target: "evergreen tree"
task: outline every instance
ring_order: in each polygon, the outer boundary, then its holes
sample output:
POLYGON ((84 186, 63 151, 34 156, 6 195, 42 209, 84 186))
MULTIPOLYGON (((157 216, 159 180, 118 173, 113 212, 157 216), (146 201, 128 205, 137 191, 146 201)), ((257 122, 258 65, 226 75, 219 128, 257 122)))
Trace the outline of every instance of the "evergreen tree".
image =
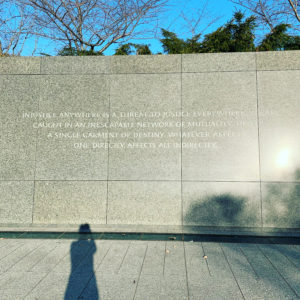
POLYGON ((244 20, 244 15, 240 12, 236 12, 233 19, 213 32, 205 36, 203 42, 198 41, 202 35, 198 34, 189 39, 185 40, 178 38, 175 33, 162 29, 163 38, 159 41, 161 41, 164 52, 168 54, 206 53, 221 52, 238 52, 255 51, 254 39, 255 17, 252 16, 244 20))
POLYGON ((136 55, 151 55, 152 53, 149 47, 149 45, 137 44, 134 45, 134 46, 136 50, 136 55))
POLYGON ((163 51, 168 54, 179 54, 183 53, 184 46, 184 42, 181 38, 180 40, 175 33, 168 31, 164 29, 160 29, 162 30, 163 39, 160 39, 161 44, 162 42, 163 51))
POLYGON ((122 45, 118 48, 115 50, 115 54, 113 55, 130 55, 134 53, 137 55, 151 55, 152 53, 149 47, 149 45, 139 44, 128 43, 122 45))
POLYGON ((202 47, 201 52, 207 53, 220 52, 246 52, 255 50, 254 39, 255 19, 256 18, 252 16, 244 20, 244 14, 239 11, 234 14, 234 18, 226 24, 218 29, 212 33, 206 35, 202 43, 202 47))
POLYGON ((201 51, 202 44, 199 41, 201 34, 198 34, 194 36, 190 39, 187 39, 185 43, 185 47, 183 53, 187 54, 192 53, 200 53, 201 51))
POLYGON ((103 53, 92 50, 93 49, 87 50, 77 50, 76 48, 72 47, 64 47, 59 51, 57 55, 60 56, 99 56, 103 55, 103 53))
POLYGON ((285 49, 283 50, 300 50, 300 36, 290 36, 290 37, 286 44, 285 45, 285 49))
POLYGON ((131 43, 127 43, 127 44, 120 45, 119 48, 116 49, 114 55, 128 55, 132 54, 133 50, 132 49, 132 45, 131 43))
POLYGON ((288 28, 290 28, 290 25, 286 24, 281 24, 277 26, 276 26, 271 33, 267 34, 260 44, 257 48, 258 51, 268 51, 289 50, 300 50, 300 37, 298 36, 290 36, 287 32, 288 28))
POLYGON ((185 40, 178 38, 176 34, 172 32, 168 31, 164 29, 162 29, 161 28, 163 37, 160 41, 162 44, 163 49, 165 53, 170 54, 180 54, 195 53, 200 52, 201 47, 201 43, 199 41, 200 37, 200 33, 194 36, 190 39, 185 40))

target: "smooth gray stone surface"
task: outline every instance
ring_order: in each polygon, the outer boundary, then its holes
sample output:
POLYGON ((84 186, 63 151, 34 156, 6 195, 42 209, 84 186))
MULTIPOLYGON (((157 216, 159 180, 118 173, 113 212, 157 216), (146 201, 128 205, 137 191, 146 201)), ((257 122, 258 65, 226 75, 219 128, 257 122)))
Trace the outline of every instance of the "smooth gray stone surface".
POLYGON ((277 236, 299 236, 298 183, 300 179, 299 106, 300 83, 299 51, 277 51, 279 52, 173 55, 90 57, 0 58, 0 186, 3 191, 0 197, 1 230, 75 231, 80 222, 89 222, 99 231, 226 234, 268 235, 277 236), (193 211, 188 219, 189 209, 201 207, 193 211), (52 117, 43 117, 44 112, 52 117))
POLYGON ((38 110, 38 106, 40 95, 40 86, 41 80, 40 76, 34 75, 4 75, 0 77, 0 102, 1 112, 0 110, 1 121, 5 120, 22 121, 22 112, 35 112, 38 110))
POLYGON ((16 251, 11 251, 8 255, 1 259, 0 272, 1 275, 6 273, 6 272, 12 268, 28 255, 29 255, 38 248, 40 247, 42 242, 39 240, 34 240, 30 243, 25 243, 19 247, 14 250, 16 251))
POLYGON ((0 141, 1 145, 0 152, 0 180, 34 180, 35 172, 35 158, 37 134, 37 130, 29 127, 31 126, 26 121, 20 120, 20 122, 15 122, 14 120, 2 121, 0 132, 0 141))
POLYGON ((110 181, 108 184, 108 199, 107 222, 109 224, 132 224, 151 225, 155 224, 164 225, 181 225, 181 182, 143 181, 110 181))
POLYGON ((170 117, 162 117, 163 112, 177 112, 181 110, 181 97, 180 91, 181 87, 179 74, 129 74, 127 75, 115 75, 111 77, 110 100, 110 111, 112 115, 110 120, 111 124, 120 123, 130 124, 135 123, 134 128, 111 128, 110 133, 115 132, 119 135, 115 138, 110 138, 110 143, 114 145, 120 143, 124 144, 126 148, 118 148, 114 147, 109 149, 109 180, 180 180, 181 176, 181 149, 180 145, 181 141, 180 136, 169 137, 170 131, 180 135, 181 128, 174 126, 170 128, 166 127, 152 127, 152 124, 181 121, 170 117), (149 133, 160 133, 164 136, 151 138, 142 136, 149 133), (131 117, 127 115, 130 113, 140 113, 149 114, 144 117, 131 117), (164 146, 169 143, 177 143, 179 147, 164 146), (122 138, 122 133, 130 133, 129 137, 122 138), (159 113, 159 116, 152 116, 152 113, 159 113), (155 149, 148 144, 150 144, 155 144, 155 149), (141 137, 136 137, 135 134, 141 134, 141 137), (142 148, 144 144, 146 148, 142 148))
POLYGON ((126 254, 118 271, 118 273, 122 274, 128 274, 128 276, 132 275, 135 276, 140 273, 143 265, 144 259, 147 253, 147 242, 141 243, 134 241, 132 242, 131 242, 129 247, 126 252, 126 254))
MULTIPOLYGON (((75 240, 19 240, 21 247, 12 250, 10 254, 1 260, 1 265, 5 268, 5 272, 0 275, 0 299, 103 299, 189 299, 193 300, 204 299, 299 299, 299 282, 298 270, 295 264, 300 262, 296 256, 299 246, 295 245, 224 243, 211 243, 159 241, 75 240), (152 260, 156 256, 161 258, 152 260)), ((0 240, 0 246, 7 244, 7 240, 0 240)))
MULTIPOLYGON (((96 270, 95 271, 96 276, 97 276, 104 273, 113 275, 114 274, 118 274, 130 246, 130 242, 128 241, 120 241, 120 243, 116 243, 112 242, 108 250, 105 255, 104 259, 98 262, 96 270)), ((99 248, 101 247, 97 246, 99 250, 99 248)))
POLYGON ((1 245, 2 246, 1 249, 0 259, 2 260, 3 259, 10 255, 10 254, 19 248, 23 246, 24 242, 23 242, 19 240, 2 240, 1 245))
POLYGON ((184 275, 186 267, 185 262, 184 245, 182 242, 172 241, 167 241, 165 247, 165 257, 163 274, 165 277, 174 276, 180 274, 184 275))
POLYGON ((182 99, 182 110, 191 112, 192 117, 183 117, 183 125, 182 132, 191 133, 196 131, 203 132, 203 137, 198 138, 190 137, 183 137, 182 162, 182 180, 189 180, 214 181, 259 181, 258 143, 257 114, 256 79, 255 72, 218 72, 220 73, 187 74, 183 74, 182 99), (184 146, 189 143, 202 143, 197 148, 184 146), (216 113, 207 117, 208 113, 216 113), (217 112, 225 113, 225 115, 219 114, 217 112), (191 126, 193 121, 196 126, 191 126))
POLYGON ((40 66, 41 58, 37 57, 1 57, 0 60, 0 74, 39 74, 40 72, 40 66))
POLYGON ((105 74, 110 72, 110 60, 106 57, 92 56, 82 57, 84 56, 75 57, 67 56, 61 57, 41 57, 41 74, 71 74, 75 75, 90 74, 105 74))
POLYGON ((179 55, 139 55, 135 56, 110 56, 111 69, 111 73, 118 73, 116 74, 125 73, 181 73, 181 56, 179 55))
POLYGON ((252 71, 256 70, 255 53, 210 53, 208 54, 205 53, 201 54, 182 54, 182 72, 200 72, 198 73, 207 72, 212 72, 235 71, 233 72, 242 71, 252 71))
POLYGON ((107 202, 106 189, 107 183, 103 181, 37 181, 35 184, 35 197, 33 219, 33 223, 54 224, 62 224, 67 223, 71 224, 92 223, 105 223, 106 217, 106 200, 107 202))
POLYGON ((289 260, 289 262, 293 264, 296 268, 300 269, 300 249, 299 245, 276 245, 275 248, 283 255, 289 260))
POLYGON ((0 180, 34 180, 35 157, 37 130, 31 127, 31 122, 22 117, 22 112, 34 112, 38 110, 39 94, 39 89, 40 79, 38 76, 24 75, 18 76, 1 76, 0 79, 0 162, 0 180))
POLYGON ((34 181, 0 181, 0 211, 1 219, 0 223, 10 223, 14 222, 21 223, 32 223, 32 209, 33 203, 34 185, 34 181))
POLYGON ((90 283, 83 292, 80 299, 97 299, 96 296, 99 296, 99 299, 120 299, 121 300, 134 299, 135 292, 136 288, 137 276, 135 275, 121 274, 123 275, 115 274, 111 275, 105 274, 99 274, 96 276, 97 284, 99 281, 99 286, 98 291, 95 292, 95 287, 90 283))
POLYGON ((147 242, 147 250, 144 261, 143 262, 143 266, 141 272, 142 275, 148 275, 159 276, 163 275, 165 269, 164 264, 164 263, 166 255, 165 249, 166 251, 166 243, 162 242, 158 243, 155 241, 151 242, 147 242))
POLYGON ((241 289, 242 292, 245 299, 271 299, 269 291, 266 288, 258 275, 255 270, 252 264, 250 264, 248 258, 245 253, 242 249, 239 244, 222 244, 223 253, 225 257, 230 265, 232 270, 235 275, 236 280, 241 289))
POLYGON ((247 244, 243 244, 240 246, 243 251, 244 255, 247 257, 248 261, 253 267, 258 277, 260 282, 263 286, 267 294, 268 294, 267 299, 297 299, 300 295, 296 294, 294 290, 290 287, 286 280, 272 264, 271 262, 264 254, 260 249, 260 245, 247 244))
POLYGON ((202 280, 196 280, 192 277, 188 277, 188 282, 190 283, 192 294, 192 299, 197 299, 197 295, 196 290, 201 296, 203 300, 206 297, 214 299, 243 299, 243 295, 237 282, 233 272, 225 257, 220 244, 216 243, 202 243, 204 254, 206 256, 201 258, 206 261, 209 272, 209 276, 205 276, 202 280))
POLYGON ((286 282, 289 286, 295 293, 295 294, 300 295, 300 283, 299 278, 300 280, 299 270, 289 259, 289 258, 279 251, 276 247, 277 246, 267 245, 258 245, 259 248, 267 258, 269 261, 278 272, 285 280, 286 282))
POLYGON ((46 257, 53 251, 54 251, 57 246, 57 244, 53 243, 51 240, 47 241, 48 240, 41 242, 41 245, 34 249, 34 250, 24 257, 10 268, 10 272, 24 272, 24 270, 32 270, 40 261, 46 257))
POLYGON ((263 214, 263 223, 265 227, 299 228, 300 226, 300 183, 281 183, 263 182, 262 185, 262 192, 263 214))
POLYGON ((300 129, 300 121, 299 117, 300 109, 300 71, 274 71, 270 72, 258 72, 258 102, 259 112, 260 134, 261 166, 261 177, 263 181, 300 181, 300 141, 299 137, 300 129))
POLYGON ((9 272, 0 277, 0 282, 1 286, 6 288, 0 291, 0 295, 2 300, 20 299, 24 299, 27 294, 31 292, 31 291, 47 274, 41 273, 35 273, 27 272, 21 271, 23 272, 9 272))
POLYGON ((135 299, 143 300, 144 299, 150 300, 151 299, 158 299, 162 300, 165 299, 169 300, 173 299, 180 300, 185 300, 189 299, 188 294, 186 280, 184 274, 180 275, 158 276, 142 275, 140 278, 135 297, 135 299))
MULTIPOLYGON (((36 286, 34 288, 24 299, 29 300, 27 299, 32 299, 32 300, 41 298, 46 299, 63 299, 66 291, 66 287, 68 283, 69 273, 54 273, 52 272, 47 274, 47 276, 36 286)), ((78 299, 80 293, 84 288, 88 282, 89 278, 83 276, 77 279, 72 280, 72 287, 73 291, 71 295, 66 299, 78 299)))
POLYGON ((183 225, 200 225, 205 226, 209 225, 220 226, 236 226, 245 227, 260 226, 261 222, 260 184, 251 182, 247 183, 241 182, 217 182, 213 183, 203 182, 183 182, 183 225))
POLYGON ((79 75, 77 76, 44 76, 41 82, 42 86, 42 91, 39 109, 42 112, 48 112, 56 116, 45 121, 45 119, 37 120, 37 124, 44 122, 53 124, 62 124, 54 128, 39 128, 37 148, 36 179, 39 180, 103 180, 107 179, 108 149, 102 148, 94 148, 92 143, 107 143, 108 137, 96 138, 83 137, 83 135, 102 133, 107 134, 107 128, 90 128, 88 124, 103 123, 107 122, 107 117, 102 117, 102 114, 108 113, 109 105, 109 85, 107 79, 104 75, 79 75), (101 118, 87 117, 73 117, 67 113, 100 113, 101 118), (84 143, 88 144, 88 148, 79 148, 74 144, 84 143), (58 134, 67 134, 70 133, 72 138, 62 138, 58 134), (65 123, 69 123, 71 127, 65 127, 65 123), (71 133, 77 134, 74 138, 71 133))
POLYGON ((186 266, 188 278, 189 296, 190 299, 206 299, 206 297, 212 298, 221 293, 222 293, 222 290, 214 288, 214 282, 211 278, 209 267, 207 261, 204 257, 205 253, 204 252, 202 243, 185 243, 186 266))
POLYGON ((56 241, 54 250, 50 252, 46 255, 40 261, 30 268, 27 270, 29 271, 36 274, 41 273, 45 273, 47 274, 54 269, 56 265, 60 263, 63 259, 64 257, 69 256, 69 252, 70 248, 69 245, 69 241, 65 241, 61 240, 62 241, 56 241))
POLYGON ((300 52, 298 51, 270 51, 266 52, 262 52, 256 53, 257 63, 257 70, 276 70, 280 71, 285 70, 299 70, 300 68, 300 52))

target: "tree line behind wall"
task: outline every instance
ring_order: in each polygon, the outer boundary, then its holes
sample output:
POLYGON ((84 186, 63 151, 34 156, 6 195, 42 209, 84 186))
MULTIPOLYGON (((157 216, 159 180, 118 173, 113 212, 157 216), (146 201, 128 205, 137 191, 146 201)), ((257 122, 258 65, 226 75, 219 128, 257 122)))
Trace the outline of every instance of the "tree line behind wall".
MULTIPOLYGON (((202 38, 201 34, 197 34, 188 39, 179 38, 176 33, 161 29, 162 37, 160 40, 164 54, 179 54, 202 53, 237 52, 267 51, 300 50, 300 35, 290 35, 288 31, 290 24, 280 24, 274 27, 270 33, 266 34, 256 46, 255 39, 256 17, 252 16, 245 18, 243 13, 239 11, 235 13, 231 20, 213 32, 206 35, 202 38)), ((115 51, 115 55, 144 55, 163 54, 161 53, 152 53, 151 49, 151 45, 143 44, 126 43, 120 45, 115 51)), ((96 51, 78 51, 74 48, 65 47, 57 54, 64 56, 73 55, 71 56, 92 55, 104 55, 96 51)))
POLYGON ((163 54, 151 51, 151 45, 130 43, 133 39, 144 38, 157 38, 157 32, 161 33, 159 37, 164 54, 250 51, 283 50, 299 49, 300 19, 300 0, 221 0, 219 5, 214 4, 209 0, 192 0, 188 8, 177 3, 177 9, 183 9, 180 13, 169 5, 170 0, 112 0, 108 1, 96 0, 0 0, 0 56, 37 55, 102 55, 111 51, 106 49, 115 49, 115 55, 140 55, 163 54), (246 18, 241 11, 234 13, 233 18, 215 31, 205 35, 203 32, 208 32, 208 28, 220 20, 221 16, 214 16, 219 13, 219 8, 227 5, 225 1, 233 3, 253 16, 246 18), (175 22, 168 19, 166 12, 176 18, 176 26, 166 30, 175 22), (190 38, 186 39, 181 38, 183 28, 188 30, 190 38), (257 34, 268 31, 263 38, 257 34), (208 6, 213 7, 213 11, 208 10, 208 6))

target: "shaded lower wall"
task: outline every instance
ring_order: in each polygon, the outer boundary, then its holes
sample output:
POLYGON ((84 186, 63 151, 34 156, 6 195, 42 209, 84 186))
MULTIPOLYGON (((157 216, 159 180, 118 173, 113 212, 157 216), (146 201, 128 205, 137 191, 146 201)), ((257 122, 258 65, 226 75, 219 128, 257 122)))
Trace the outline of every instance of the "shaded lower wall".
POLYGON ((300 229, 300 148, 299 137, 300 51, 279 52, 116 57, 0 58, 1 143, 0 158, 0 225, 24 224, 49 225, 90 223, 123 226, 127 225, 172 226, 188 225, 193 226, 280 228, 300 229))
POLYGON ((115 225, 152 225, 156 226, 165 225, 171 226, 175 225, 241 227, 262 227, 289 228, 299 228, 299 202, 300 184, 294 183, 268 183, 262 185, 262 191, 263 207, 261 207, 259 188, 259 183, 214 183, 182 182, 182 201, 180 194, 180 183, 166 182, 108 182, 108 196, 107 193, 107 183, 94 181, 55 181, 30 181, 14 182, 1 182, 1 190, 7 201, 6 205, 1 204, 1 224, 39 225, 54 224, 60 225, 88 223, 98 225, 104 224, 115 225))

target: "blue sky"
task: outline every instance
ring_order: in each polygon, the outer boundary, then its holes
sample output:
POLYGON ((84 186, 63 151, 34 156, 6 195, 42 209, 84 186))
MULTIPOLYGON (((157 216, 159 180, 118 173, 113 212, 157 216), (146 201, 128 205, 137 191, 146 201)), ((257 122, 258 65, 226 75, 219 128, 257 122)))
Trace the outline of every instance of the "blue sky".
MULTIPOLYGON (((183 16, 190 20, 195 19, 206 0, 170 0, 168 6, 160 16, 158 23, 158 28, 163 28, 171 31, 177 33, 180 38, 188 38, 192 36, 189 24, 184 20, 183 16)), ((222 25, 232 17, 233 13, 238 7, 228 0, 207 0, 208 4, 205 11, 206 12, 197 29, 197 33, 200 32, 204 35, 205 34, 213 31, 217 28, 222 25), (209 28, 205 28, 211 21, 217 19, 217 21, 212 24, 209 28)), ((150 44, 150 47, 153 53, 163 52, 159 41, 160 33, 159 29, 156 37, 143 36, 138 39, 133 39, 129 42, 145 44, 150 44)), ((38 50, 35 56, 42 52, 47 53, 54 56, 61 47, 55 43, 48 40, 40 40, 38 50)), ((22 55, 27 56, 32 55, 32 50, 34 47, 34 40, 30 40, 24 49, 22 55)), ((115 49, 119 45, 113 45, 103 53, 106 55, 112 55, 115 49)), ((150 29, 154 26, 149 26, 148 29, 150 29)))

